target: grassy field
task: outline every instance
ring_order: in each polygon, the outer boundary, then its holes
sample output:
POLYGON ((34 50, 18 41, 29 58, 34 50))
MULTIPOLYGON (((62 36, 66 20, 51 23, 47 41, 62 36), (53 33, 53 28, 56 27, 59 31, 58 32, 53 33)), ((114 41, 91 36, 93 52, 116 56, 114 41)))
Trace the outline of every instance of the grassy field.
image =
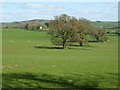
POLYGON ((118 26, 118 22, 92 22, 93 24, 98 26, 102 26, 106 28, 113 28, 118 26))
POLYGON ((116 36, 108 36, 109 40, 109 41, 102 43, 91 43, 90 42, 88 46, 80 47, 69 47, 65 49, 60 49, 52 48, 53 46, 51 43, 50 36, 44 32, 25 31, 21 29, 3 29, 3 66, 2 64, 3 70, 3 88, 91 88, 95 87, 106 88, 116 88, 118 85, 118 37, 116 36))

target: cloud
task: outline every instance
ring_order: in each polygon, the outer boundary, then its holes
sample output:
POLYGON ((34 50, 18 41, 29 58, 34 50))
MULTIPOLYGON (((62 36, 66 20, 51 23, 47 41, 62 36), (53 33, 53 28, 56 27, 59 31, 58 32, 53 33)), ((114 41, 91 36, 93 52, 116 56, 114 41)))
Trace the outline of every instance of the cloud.
POLYGON ((3 2, 118 2, 120 0, 3 0, 3 2))
POLYGON ((28 3, 24 6, 27 8, 47 8, 45 7, 50 8, 50 6, 46 4, 47 5, 43 4, 36 4, 28 3))
POLYGON ((27 15, 28 13, 31 14, 36 15, 34 16, 39 15, 41 17, 46 17, 44 18, 50 17, 48 18, 53 17, 56 15, 59 15, 65 13, 67 13, 69 11, 65 8, 61 7, 50 4, 42 3, 28 3, 24 5, 24 7, 26 10, 27 15))
POLYGON ((115 20, 117 20, 118 16, 116 15, 118 15, 118 11, 117 8, 105 8, 101 7, 103 8, 86 8, 74 9, 72 10, 71 8, 71 12, 70 10, 69 14, 74 16, 78 18, 79 18, 83 17, 88 19, 91 20, 112 20, 110 21, 115 20))
POLYGON ((35 3, 28 3, 24 6, 27 8, 33 9, 37 9, 50 10, 55 10, 53 11, 57 10, 64 11, 66 9, 62 7, 56 7, 58 6, 51 5, 40 3, 39 4, 35 3))
POLYGON ((79 18, 83 17, 88 19, 91 20, 117 20, 117 18, 118 12, 117 7, 118 9, 117 4, 112 4, 108 3, 110 4, 104 3, 62 3, 64 4, 60 3, 49 3, 45 2, 37 3, 38 2, 34 3, 27 2, 25 3, 14 3, 16 4, 6 3, 5 2, 4 7, 2 11, 0 9, 0 14, 3 16, 6 21, 21 20, 32 19, 37 18, 50 19, 57 15, 63 14, 63 13, 67 14, 71 16, 75 16, 75 17, 79 18), (87 6, 85 5, 88 4, 87 6))

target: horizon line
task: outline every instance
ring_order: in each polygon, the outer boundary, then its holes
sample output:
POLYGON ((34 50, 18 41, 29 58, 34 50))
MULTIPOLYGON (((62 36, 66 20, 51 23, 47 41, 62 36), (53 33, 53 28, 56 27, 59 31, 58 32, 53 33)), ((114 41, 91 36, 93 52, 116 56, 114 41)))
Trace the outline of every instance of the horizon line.
MULTIPOLYGON (((0 21, 0 23, 8 23, 17 22, 21 22, 34 20, 53 20, 51 19, 41 19, 43 18, 39 19, 40 18, 36 19, 32 19, 22 20, 8 21, 0 21)), ((91 20, 87 19, 90 21, 97 22, 97 21, 100 22, 98 21, 103 22, 119 22, 119 20, 91 20)))

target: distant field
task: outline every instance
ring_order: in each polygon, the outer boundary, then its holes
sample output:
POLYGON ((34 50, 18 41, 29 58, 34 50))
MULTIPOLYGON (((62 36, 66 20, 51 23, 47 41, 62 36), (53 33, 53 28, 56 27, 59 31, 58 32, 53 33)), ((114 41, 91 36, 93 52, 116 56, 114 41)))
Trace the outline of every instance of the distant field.
MULTIPOLYGON (((110 22, 104 21, 97 22, 95 21, 91 21, 92 24, 93 22, 93 24, 98 26, 102 26, 106 28, 109 28, 118 27, 118 22, 114 22, 110 21, 112 22, 108 21, 110 22)), ((3 23, 2 26, 5 27, 21 27, 21 26, 31 22, 34 20, 30 20, 28 21, 21 22, 17 22, 3 23)), ((40 19, 36 20, 38 22, 44 25, 45 23, 49 23, 49 20, 38 20, 40 19)))
POLYGON ((118 22, 92 22, 93 24, 98 26, 102 26, 106 28, 109 28, 118 27, 118 22))
POLYGON ((110 40, 104 43, 91 43, 90 42, 88 46, 80 47, 69 47, 63 50, 63 49, 42 48, 42 47, 52 47, 53 45, 51 44, 50 37, 46 32, 25 31, 21 29, 3 29, 3 88, 21 88, 19 87, 26 88, 36 88, 34 87, 41 88, 62 88, 60 87, 67 88, 83 88, 87 87, 89 88, 93 87, 108 88, 116 88, 118 85, 118 37, 116 36, 108 36, 109 39, 110 40), (41 48, 36 48, 34 47, 36 46, 40 46, 41 48))

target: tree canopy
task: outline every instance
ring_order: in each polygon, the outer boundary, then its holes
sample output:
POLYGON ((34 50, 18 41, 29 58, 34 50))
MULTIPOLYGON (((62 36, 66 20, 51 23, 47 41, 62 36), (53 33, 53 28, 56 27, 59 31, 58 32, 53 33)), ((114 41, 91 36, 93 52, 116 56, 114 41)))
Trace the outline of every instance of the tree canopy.
POLYGON ((67 14, 63 14, 59 16, 55 16, 53 20, 51 20, 49 24, 50 28, 49 32, 52 36, 52 39, 51 39, 53 43, 58 45, 62 45, 64 49, 66 47, 66 43, 69 42, 78 42, 80 46, 83 46, 84 44, 87 40, 86 36, 89 35, 91 35, 95 37, 97 41, 100 41, 100 39, 104 40, 105 38, 105 30, 102 28, 94 26, 96 25, 91 24, 89 20, 82 18, 78 19, 74 17, 66 15, 67 14))

